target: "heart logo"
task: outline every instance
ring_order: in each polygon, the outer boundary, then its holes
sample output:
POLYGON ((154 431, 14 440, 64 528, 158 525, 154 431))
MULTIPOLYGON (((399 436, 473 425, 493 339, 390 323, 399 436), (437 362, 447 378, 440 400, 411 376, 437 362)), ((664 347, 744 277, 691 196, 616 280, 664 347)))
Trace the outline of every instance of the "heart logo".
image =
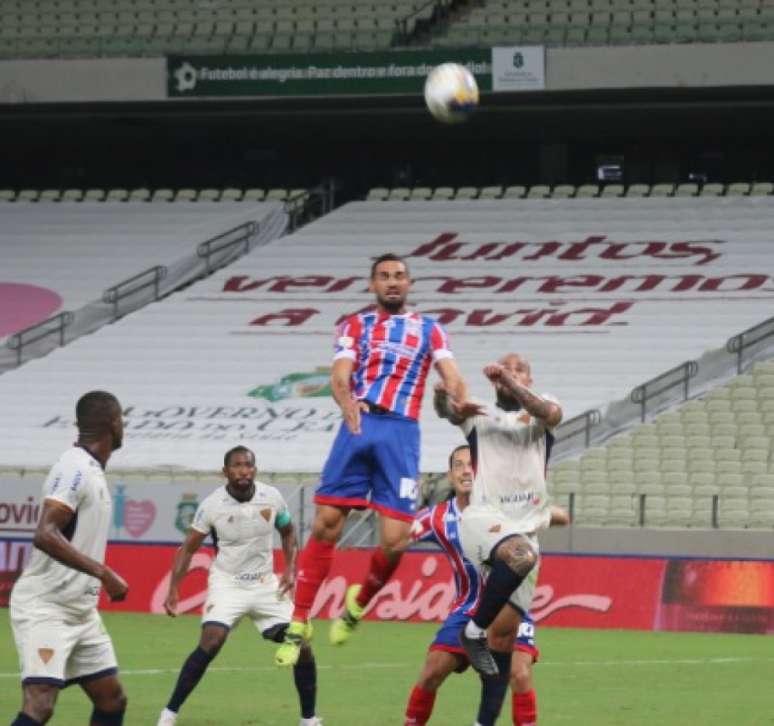
POLYGON ((53 656, 55 651, 50 648, 39 648, 38 653, 42 661, 46 664, 50 661, 53 656))
POLYGON ((140 500, 142 501, 128 499, 125 503, 124 508, 124 527, 131 536, 136 537, 142 536, 152 525, 155 520, 156 514, 156 508, 154 503, 150 500, 140 500))

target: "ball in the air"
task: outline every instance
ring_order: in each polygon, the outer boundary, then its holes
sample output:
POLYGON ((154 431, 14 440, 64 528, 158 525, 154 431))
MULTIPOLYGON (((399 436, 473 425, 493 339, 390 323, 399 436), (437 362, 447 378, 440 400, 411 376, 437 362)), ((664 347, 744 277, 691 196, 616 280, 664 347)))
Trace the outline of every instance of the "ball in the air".
POLYGON ((438 120, 445 123, 455 123, 466 120, 479 103, 479 91, 474 77, 468 69, 461 65, 454 63, 444 63, 434 68, 428 75, 425 83, 424 94, 426 104, 431 114, 438 120))

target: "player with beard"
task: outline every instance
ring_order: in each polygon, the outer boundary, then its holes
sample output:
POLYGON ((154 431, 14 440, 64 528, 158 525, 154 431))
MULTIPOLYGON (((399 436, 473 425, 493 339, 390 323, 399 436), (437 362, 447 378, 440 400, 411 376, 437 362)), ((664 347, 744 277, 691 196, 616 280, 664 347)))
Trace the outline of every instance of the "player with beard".
MULTIPOLYGON (((470 504, 461 517, 460 532, 464 554, 479 568, 488 567, 489 573, 477 610, 460 635, 460 641, 473 667, 483 674, 493 676, 509 672, 513 640, 531 603, 536 581, 539 550, 536 531, 550 525, 551 512, 546 485, 546 471, 553 441, 553 430, 561 421, 562 409, 554 397, 531 392, 532 378, 529 362, 519 354, 508 354, 497 363, 486 367, 483 372, 496 388, 496 406, 484 414, 461 415, 448 406, 448 397, 443 388, 436 389, 435 404, 437 412, 461 428, 470 445, 475 473, 470 504)), ((523 719, 519 724, 535 723, 534 691, 521 696, 523 719)))
POLYGON ((43 488, 43 507, 33 540, 34 549, 29 563, 12 590, 10 601, 10 617, 21 665, 23 707, 11 726, 32 726, 47 723, 53 714, 59 691, 77 682, 94 705, 89 724, 93 726, 122 726, 127 700, 117 676, 117 665, 114 649, 97 610, 101 585, 112 601, 124 600, 128 591, 127 583, 104 563, 108 532, 112 517, 112 501, 104 471, 111 454, 121 447, 123 438, 122 408, 114 395, 103 391, 91 391, 80 398, 76 406, 77 443, 64 453, 50 471, 43 488))
POLYGON ((418 420, 426 380, 432 364, 437 369, 448 393, 448 407, 457 415, 468 417, 481 409, 468 401, 466 387, 449 348, 447 337, 441 326, 431 318, 405 309, 411 280, 405 260, 393 254, 383 254, 372 263, 369 288, 376 298, 375 311, 351 315, 337 329, 331 383, 333 395, 342 412, 343 420, 326 463, 315 496, 317 507, 311 535, 299 558, 293 620, 274 659, 278 666, 291 666, 297 661, 302 643, 311 636, 310 613, 317 592, 330 571, 335 545, 339 538, 350 510, 370 507, 380 514, 380 544, 373 554, 364 583, 351 586, 346 593, 344 614, 331 624, 330 639, 333 644, 344 644, 362 618, 368 604, 393 574, 408 543, 416 506, 420 446, 418 420))
MULTIPOLYGON (((296 534, 286 503, 277 489, 255 480, 257 471, 254 453, 244 446, 238 446, 225 453, 223 472, 227 482, 207 497, 198 508, 186 540, 176 554, 173 562, 169 590, 164 606, 167 614, 174 618, 177 614, 180 583, 188 571, 192 557, 210 534, 218 551, 209 573, 207 600, 204 607, 201 636, 197 647, 185 661, 170 699, 159 718, 157 726, 174 726, 179 710, 225 642, 231 630, 245 616, 250 618, 265 639, 281 643, 292 612, 292 602, 287 594, 293 589, 297 546, 296 534), (273 533, 275 529, 280 533, 285 564, 283 573, 278 579, 273 570, 273 533)), ((309 643, 304 643, 294 670, 294 680, 300 703, 301 717, 300 726, 321 726, 322 722, 315 714, 316 688, 316 665, 309 643)))
MULTIPOLYGON (((412 529, 412 541, 438 545, 447 557, 454 576, 456 596, 448 615, 431 644, 421 673, 411 692, 406 709, 404 726, 423 726, 430 721, 438 689, 452 673, 463 673, 468 667, 467 656, 459 641, 460 634, 478 605, 482 588, 482 574, 464 555, 460 540, 459 525, 462 514, 469 504, 473 478, 473 470, 469 445, 459 445, 450 453, 448 479, 454 492, 448 499, 418 513, 412 529)), ((536 705, 531 668, 540 655, 535 643, 535 624, 525 611, 515 641, 511 641, 512 652, 510 672, 496 676, 481 676, 481 693, 476 726, 495 726, 509 683, 513 694, 513 724, 535 722, 536 705)), ((569 523, 569 517, 562 508, 551 506, 551 526, 569 523)))

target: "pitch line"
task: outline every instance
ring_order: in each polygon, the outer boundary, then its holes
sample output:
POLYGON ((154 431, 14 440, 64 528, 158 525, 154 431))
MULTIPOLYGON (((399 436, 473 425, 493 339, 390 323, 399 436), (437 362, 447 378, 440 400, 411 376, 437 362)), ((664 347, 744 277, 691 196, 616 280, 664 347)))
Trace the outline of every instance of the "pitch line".
MULTIPOLYGON (((774 658, 736 657, 715 657, 713 658, 649 659, 638 660, 576 661, 563 661, 541 662, 540 667, 579 667, 624 666, 673 665, 717 665, 762 662, 774 662, 774 658)), ((337 670, 392 669, 417 666, 418 661, 413 663, 393 662, 368 662, 344 665, 318 665, 318 670, 337 670)), ((153 676, 179 673, 179 667, 174 668, 120 669, 119 676, 153 676)), ((225 667, 211 666, 207 672, 269 672, 278 670, 277 666, 235 667, 225 667)), ((0 672, 0 678, 19 678, 20 674, 16 672, 0 672)))

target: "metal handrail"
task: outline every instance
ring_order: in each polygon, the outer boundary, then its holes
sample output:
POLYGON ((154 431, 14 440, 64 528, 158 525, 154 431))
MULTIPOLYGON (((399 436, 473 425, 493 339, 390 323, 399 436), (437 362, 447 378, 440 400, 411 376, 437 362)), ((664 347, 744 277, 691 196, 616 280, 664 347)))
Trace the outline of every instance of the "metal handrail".
POLYGON ((59 333, 59 345, 63 346, 65 342, 65 328, 73 322, 75 317, 74 313, 70 311, 64 311, 43 321, 20 331, 10 336, 6 344, 8 348, 17 351, 17 366, 21 365, 24 347, 41 340, 55 333, 59 333), (41 330, 52 323, 56 323, 56 326, 50 329, 41 330), (33 332, 37 332, 33 337, 27 338, 25 337, 33 332))
POLYGON ((218 266, 213 266, 212 261, 213 256, 239 244, 244 244, 243 254, 250 250, 250 240, 257 232, 259 228, 259 224, 253 221, 249 221, 220 234, 198 245, 197 250, 197 255, 205 260, 205 265, 207 274, 211 273, 231 260, 222 261, 222 264, 218 266), (240 231, 244 231, 242 234, 233 239, 226 239, 231 235, 240 231))
POLYGON ((582 434, 584 435, 584 447, 589 448, 591 440, 591 429, 601 422, 602 416, 601 412, 596 409, 590 409, 560 424, 555 431, 555 443, 558 445, 576 437, 582 434))
POLYGON ((630 393, 630 401, 641 404, 641 421, 645 421, 646 415, 647 401, 668 391, 679 386, 683 386, 683 401, 689 397, 689 380, 698 373, 699 365, 697 361, 687 361, 638 386, 630 393), (674 380, 668 380, 673 376, 679 376, 674 380))
POLYGON ((745 330, 727 341, 726 348, 729 353, 737 355, 737 373, 742 373, 743 367, 743 352, 747 349, 767 338, 774 336, 774 316, 754 326, 745 330), (752 339, 748 340, 749 335, 752 339))
POLYGON ((121 315, 119 308, 121 301, 149 287, 154 287, 154 300, 160 299, 160 282, 166 278, 168 271, 166 266, 156 265, 121 282, 105 290, 102 297, 104 302, 113 305, 113 321, 117 320, 121 315), (150 278, 144 282, 140 282, 145 277, 150 278))
POLYGON ((302 215, 309 211, 310 203, 314 200, 319 201, 320 215, 324 215, 332 211, 335 206, 335 183, 332 178, 312 188, 301 192, 285 200, 284 207, 289 219, 287 233, 292 233, 300 226, 299 221, 302 215))
POLYGON ((408 36, 408 21, 414 16, 419 14, 427 8, 433 6, 439 9, 443 9, 443 3, 439 0, 428 0, 428 1, 405 16, 395 20, 395 24, 400 28, 404 41, 408 36))

